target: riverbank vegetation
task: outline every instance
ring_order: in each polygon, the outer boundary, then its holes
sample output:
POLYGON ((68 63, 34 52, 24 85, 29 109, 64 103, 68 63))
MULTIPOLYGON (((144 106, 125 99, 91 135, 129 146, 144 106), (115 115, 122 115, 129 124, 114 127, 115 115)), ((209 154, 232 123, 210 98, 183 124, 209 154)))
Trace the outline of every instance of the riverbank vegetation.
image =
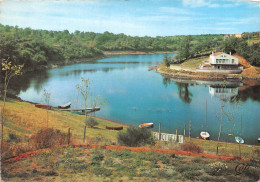
POLYGON ((157 180, 162 181, 255 181, 259 180, 259 164, 252 161, 243 162, 235 161, 226 161, 224 160, 216 161, 212 159, 196 157, 182 156, 171 154, 152 152, 134 152, 126 149, 121 151, 115 150, 108 150, 97 148, 88 148, 80 147, 78 148, 68 147, 66 148, 57 148, 45 151, 40 154, 33 157, 27 157, 21 160, 6 163, 2 173, 4 180, 13 181, 39 181, 90 181, 153 181, 157 180))

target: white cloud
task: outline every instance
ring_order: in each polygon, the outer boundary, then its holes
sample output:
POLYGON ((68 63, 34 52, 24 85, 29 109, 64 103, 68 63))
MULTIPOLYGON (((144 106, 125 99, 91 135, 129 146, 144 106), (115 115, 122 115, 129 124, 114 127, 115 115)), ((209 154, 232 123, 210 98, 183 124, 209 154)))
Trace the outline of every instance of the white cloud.
POLYGON ((182 1, 184 6, 193 7, 203 7, 205 6, 213 8, 219 7, 220 5, 216 3, 212 3, 211 1, 201 0, 184 0, 182 1))

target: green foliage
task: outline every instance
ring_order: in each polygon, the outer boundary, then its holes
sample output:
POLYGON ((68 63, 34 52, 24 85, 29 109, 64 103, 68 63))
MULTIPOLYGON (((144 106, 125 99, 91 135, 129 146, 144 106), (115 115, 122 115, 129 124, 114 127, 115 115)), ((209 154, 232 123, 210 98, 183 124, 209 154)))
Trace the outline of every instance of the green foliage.
POLYGON ((104 158, 104 154, 103 156, 102 152, 97 150, 98 151, 95 151, 92 155, 91 161, 91 165, 100 165, 100 163, 104 158))
POLYGON ((191 180, 195 180, 196 178, 197 177, 201 175, 201 173, 197 171, 188 171, 184 173, 184 178, 191 180))
POLYGON ((133 146, 138 146, 148 144, 153 144, 154 142, 152 135, 152 133, 149 129, 133 127, 129 127, 126 132, 120 132, 117 138, 118 142, 120 145, 133 146))
POLYGON ((181 173, 185 173, 189 171, 195 171, 200 169, 196 167, 191 164, 189 165, 182 165, 176 166, 176 171, 180 172, 181 173))
POLYGON ((166 55, 163 56, 163 62, 166 67, 169 67, 171 63, 172 62, 171 57, 166 54, 166 55))
POLYGON ((133 157, 134 153, 135 152, 131 152, 131 150, 125 149, 126 150, 118 151, 114 151, 112 152, 112 156, 116 157, 117 158, 124 159, 128 158, 133 157))
POLYGON ((111 169, 107 169, 103 167, 96 167, 93 169, 93 173, 98 176, 100 175, 103 176, 107 177, 112 175, 112 170, 111 169))
POLYGON ((98 125, 98 123, 95 118, 89 117, 88 116, 86 123, 87 126, 92 127, 98 125))

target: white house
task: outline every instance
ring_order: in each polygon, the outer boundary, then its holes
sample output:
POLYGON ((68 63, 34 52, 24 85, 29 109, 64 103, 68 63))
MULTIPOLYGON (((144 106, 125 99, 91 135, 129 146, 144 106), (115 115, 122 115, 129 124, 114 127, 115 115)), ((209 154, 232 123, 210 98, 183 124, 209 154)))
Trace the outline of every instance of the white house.
POLYGON ((212 52, 211 56, 210 54, 210 59, 209 63, 212 65, 216 65, 219 70, 220 67, 218 66, 224 65, 226 68, 226 65, 234 66, 237 67, 239 63, 239 62, 238 58, 231 55, 231 54, 232 53, 228 54, 221 52, 214 53, 212 52))
POLYGON ((223 52, 219 52, 213 53, 213 51, 209 58, 209 62, 207 63, 205 63, 198 68, 197 71, 202 72, 214 72, 233 73, 241 73, 241 72, 243 68, 239 64, 239 59, 236 57, 231 55, 231 53, 229 54, 227 54, 223 52))

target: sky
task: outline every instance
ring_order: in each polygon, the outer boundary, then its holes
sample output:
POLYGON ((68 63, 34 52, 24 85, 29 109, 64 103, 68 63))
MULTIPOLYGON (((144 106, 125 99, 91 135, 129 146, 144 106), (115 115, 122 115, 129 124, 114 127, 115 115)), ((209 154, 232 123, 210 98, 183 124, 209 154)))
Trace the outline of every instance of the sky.
POLYGON ((68 30, 73 33, 76 30, 87 32, 91 32, 102 33, 106 31, 117 34, 122 33, 133 36, 161 36, 184 35, 211 34, 228 34, 248 32, 259 31, 260 27, 260 0, 0 0, 0 24, 16 26, 23 28, 29 27, 33 29, 55 30, 59 31, 68 30))

